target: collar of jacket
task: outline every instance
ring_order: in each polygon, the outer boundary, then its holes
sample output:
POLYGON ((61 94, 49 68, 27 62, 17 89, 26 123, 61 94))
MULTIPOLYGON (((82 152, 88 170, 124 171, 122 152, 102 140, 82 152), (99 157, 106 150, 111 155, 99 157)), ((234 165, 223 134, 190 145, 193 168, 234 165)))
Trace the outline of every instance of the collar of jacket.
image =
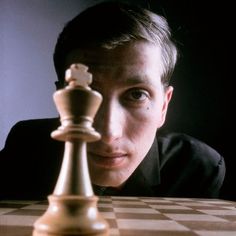
POLYGON ((160 170, 159 155, 159 151, 157 138, 156 137, 148 153, 144 159, 141 163, 138 168, 141 172, 147 183, 151 186, 156 186, 160 184, 160 170))
POLYGON ((137 168, 132 175, 131 175, 122 189, 120 193, 121 195, 136 196, 153 196, 155 195, 154 190, 156 186, 160 184, 160 169, 159 160, 158 143, 156 137, 148 153, 144 159, 137 168))

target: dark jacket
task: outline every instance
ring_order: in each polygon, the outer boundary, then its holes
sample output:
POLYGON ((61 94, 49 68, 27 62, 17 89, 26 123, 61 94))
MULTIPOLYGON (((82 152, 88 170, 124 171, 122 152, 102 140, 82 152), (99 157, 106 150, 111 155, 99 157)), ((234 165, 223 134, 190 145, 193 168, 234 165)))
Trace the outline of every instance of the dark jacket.
MULTIPOLYGON (((156 138, 149 152, 146 157, 127 181, 123 188, 119 191, 109 188, 101 188, 94 186, 95 194, 100 195, 146 196, 187 197, 193 197, 210 198, 217 197, 225 176, 225 165, 223 157, 213 149, 200 141, 184 134, 171 133, 156 138)), ((57 118, 48 119, 30 120, 18 122, 11 130, 7 138, 4 149, 0 153, 0 199, 43 199, 52 193, 60 171, 64 147, 64 143, 52 139, 50 135, 52 131, 56 130, 60 124, 57 118)))

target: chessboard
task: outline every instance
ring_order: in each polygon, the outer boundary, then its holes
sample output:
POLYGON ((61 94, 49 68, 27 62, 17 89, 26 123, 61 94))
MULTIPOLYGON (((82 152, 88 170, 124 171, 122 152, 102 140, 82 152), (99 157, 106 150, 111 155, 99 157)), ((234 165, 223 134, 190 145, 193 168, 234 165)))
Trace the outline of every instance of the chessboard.
MULTIPOLYGON (((207 236, 236 236, 236 202, 217 199, 201 199, 179 198, 161 198, 139 197, 117 197, 99 197, 98 208, 101 213, 108 222, 110 226, 110 236, 117 236, 187 236, 194 235, 207 236)), ((32 236, 33 224, 45 211, 48 205, 48 201, 0 201, 0 236, 32 236)))

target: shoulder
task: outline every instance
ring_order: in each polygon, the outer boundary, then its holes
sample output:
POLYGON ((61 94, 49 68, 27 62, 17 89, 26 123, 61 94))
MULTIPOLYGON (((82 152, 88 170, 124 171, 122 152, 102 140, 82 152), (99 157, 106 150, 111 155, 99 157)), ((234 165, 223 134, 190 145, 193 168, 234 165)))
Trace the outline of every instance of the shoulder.
POLYGON ((221 188, 225 174, 225 163, 223 158, 216 150, 205 143, 197 139, 185 134, 171 133, 158 138, 160 165, 162 183, 159 191, 163 194, 167 194, 170 196, 176 196, 207 197, 218 197, 220 188, 221 188))
POLYGON ((41 137, 50 138, 50 133, 54 130, 59 126, 59 119, 57 118, 47 118, 43 119, 34 119, 18 121, 17 123, 13 125, 7 137, 5 145, 7 146, 12 144, 16 145, 26 141, 29 142, 40 139, 41 137))
POLYGON ((1 190, 0 194, 0 198, 30 198, 45 197, 53 188, 53 183, 55 183, 60 167, 62 159, 64 147, 63 143, 51 138, 51 132, 58 127, 59 121, 57 118, 51 118, 47 119, 41 119, 25 120, 17 122, 11 129, 6 140, 4 148, 0 152, 0 186, 1 190))
POLYGON ((36 130, 39 131, 44 131, 52 129, 57 128, 60 123, 58 118, 47 118, 43 119, 32 119, 19 121, 11 127, 10 134, 13 132, 20 132, 24 131, 25 132, 21 134, 23 134, 26 132, 32 132, 36 130))
POLYGON ((57 118, 44 118, 42 119, 31 119, 18 121, 12 128, 12 129, 25 128, 23 129, 39 128, 41 127, 50 128, 59 124, 59 119, 57 118))
POLYGON ((176 161, 180 162, 181 160, 185 162, 209 167, 210 166, 215 166, 223 164, 222 162, 224 161, 222 157, 215 149, 203 142, 193 137, 186 134, 180 133, 169 133, 158 138, 158 143, 159 149, 160 159, 162 166, 168 161, 173 160, 171 161, 176 161))

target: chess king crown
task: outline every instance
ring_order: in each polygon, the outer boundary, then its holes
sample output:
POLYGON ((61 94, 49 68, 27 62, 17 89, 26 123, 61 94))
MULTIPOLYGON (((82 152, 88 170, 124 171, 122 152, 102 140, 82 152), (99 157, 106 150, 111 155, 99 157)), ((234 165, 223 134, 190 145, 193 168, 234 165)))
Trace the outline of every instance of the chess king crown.
POLYGON ((53 97, 58 111, 60 115, 61 121, 61 126, 55 131, 51 133, 52 137, 58 140, 64 141, 80 137, 87 142, 97 141, 100 137, 100 134, 93 129, 92 125, 93 121, 99 107, 102 101, 102 95, 96 91, 91 89, 89 86, 92 82, 92 74, 88 72, 88 67, 82 64, 73 64, 66 71, 65 80, 69 83, 66 87, 55 92, 53 97))

